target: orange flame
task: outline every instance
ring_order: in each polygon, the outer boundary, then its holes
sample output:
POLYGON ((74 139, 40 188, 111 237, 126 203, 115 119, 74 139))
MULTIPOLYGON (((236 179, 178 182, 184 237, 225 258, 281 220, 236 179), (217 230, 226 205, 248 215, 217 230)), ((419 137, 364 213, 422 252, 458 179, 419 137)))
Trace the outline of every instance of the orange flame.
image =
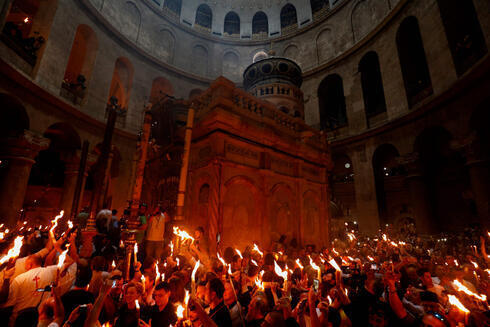
POLYGON ((334 267, 337 271, 341 271, 340 267, 338 265, 334 259, 332 258, 333 259, 329 260, 329 264, 333 266, 331 267, 334 267))
POLYGON ((448 297, 449 303, 454 306, 455 306, 461 311, 466 312, 464 313, 468 313, 470 312, 459 300, 456 296, 449 294, 448 297))
POLYGON ((59 214, 60 215, 58 215, 51 221, 52 225, 51 230, 50 228, 50 233, 54 233, 54 231, 56 228, 58 224, 58 220, 62 218, 64 214, 64 210, 61 210, 59 214))
POLYGON ((257 252, 262 256, 263 256, 263 252, 261 251, 260 250, 258 246, 254 243, 254 245, 253 250, 257 252))
POLYGON ((275 273, 279 276, 281 276, 284 280, 288 280, 287 279, 288 274, 287 269, 283 271, 277 263, 275 260, 274 263, 275 269, 274 267, 275 273))
POLYGON ((236 253, 238 254, 241 259, 243 259, 243 257, 241 253, 238 249, 235 249, 236 253))
POLYGON ((9 250, 5 256, 0 259, 0 264, 4 264, 6 262, 10 259, 19 256, 21 247, 22 247, 23 243, 23 236, 18 236, 14 241, 14 246, 10 249, 9 250))
POLYGON ((60 254, 58 263, 57 267, 60 269, 61 269, 65 261, 67 253, 69 249, 68 248, 60 254))
POLYGON ((177 307, 176 312, 177 318, 180 319, 180 320, 184 318, 184 313, 185 309, 180 303, 177 307))
POLYGON ((200 265, 200 261, 201 260, 197 261, 194 267, 191 275, 191 279, 194 284, 195 282, 195 276, 198 269, 200 265))
POLYGON ((298 259, 297 258, 295 262, 296 264, 300 269, 304 269, 303 265, 301 264, 299 258, 298 259))
POLYGON ((178 236, 184 241, 189 239, 193 241, 196 240, 185 231, 181 230, 177 227, 175 227, 177 226, 173 227, 173 233, 178 236))
POLYGON ((479 300, 485 302, 487 299, 486 295, 482 294, 483 295, 479 295, 471 291, 465 286, 457 280, 453 280, 453 285, 455 285, 457 291, 462 292, 470 296, 474 297, 479 300))

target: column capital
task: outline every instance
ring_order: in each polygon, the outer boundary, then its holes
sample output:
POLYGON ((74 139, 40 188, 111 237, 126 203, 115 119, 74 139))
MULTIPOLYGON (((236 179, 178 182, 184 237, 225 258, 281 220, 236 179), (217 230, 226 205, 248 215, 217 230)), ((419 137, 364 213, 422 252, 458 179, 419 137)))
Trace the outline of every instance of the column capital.
POLYGON ((39 152, 48 148, 50 143, 49 139, 44 137, 37 133, 27 130, 25 130, 23 134, 15 138, 7 137, 9 138, 0 138, 0 158, 22 161, 33 164, 35 158, 39 152))

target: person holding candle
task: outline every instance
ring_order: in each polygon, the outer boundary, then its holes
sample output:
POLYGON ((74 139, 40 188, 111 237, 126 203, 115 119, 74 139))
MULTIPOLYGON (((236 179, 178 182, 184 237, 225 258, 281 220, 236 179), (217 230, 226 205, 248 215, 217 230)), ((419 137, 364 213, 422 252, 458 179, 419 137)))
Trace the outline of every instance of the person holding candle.
POLYGON ((147 315, 148 321, 143 321, 140 323, 140 327, 149 327, 149 323, 151 320, 151 326, 167 327, 171 325, 175 325, 176 321, 177 321, 176 310, 173 304, 169 300, 171 293, 170 285, 166 282, 161 282, 155 286, 155 289, 153 293, 153 297, 155 301, 155 305, 151 306, 147 315))
POLYGON ((243 309, 237 298, 239 289, 239 284, 234 280, 229 279, 225 281, 224 286, 223 300, 230 313, 231 318, 233 327, 242 327, 244 323, 243 319, 244 315, 243 309))
POLYGON ((116 321, 115 327, 137 327, 139 324, 140 315, 142 308, 141 298, 143 291, 141 284, 133 282, 130 282, 125 286, 123 304, 119 310, 119 315, 116 321), (140 308, 137 307, 140 306, 140 308))

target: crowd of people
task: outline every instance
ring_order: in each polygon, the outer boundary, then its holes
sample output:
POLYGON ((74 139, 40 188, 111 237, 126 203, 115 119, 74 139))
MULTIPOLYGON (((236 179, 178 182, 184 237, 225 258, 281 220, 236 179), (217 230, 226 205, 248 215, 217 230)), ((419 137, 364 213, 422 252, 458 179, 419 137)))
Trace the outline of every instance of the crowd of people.
POLYGON ((460 326, 490 326, 490 313, 488 303, 490 271, 486 243, 490 235, 487 231, 468 229, 456 234, 422 238, 411 233, 410 237, 402 233, 403 239, 395 231, 385 230, 374 236, 363 236, 351 222, 346 223, 345 236, 331 241, 330 247, 319 248, 312 244, 301 247, 296 240, 283 236, 271 244, 249 244, 238 247, 211 246, 204 229, 200 227, 189 233, 171 226, 172 222, 164 209, 160 208, 148 216, 143 206, 139 215, 140 224, 136 234, 138 252, 121 237, 125 222, 113 210, 100 213, 96 222, 97 232, 92 239, 92 248, 89 256, 81 257, 86 235, 82 232, 83 222, 76 223, 74 227, 53 224, 47 227, 18 228, 0 239, 0 326, 102 326, 141 327, 176 326, 380 326, 426 326, 437 327, 460 326), (23 235, 21 252, 12 256, 13 239, 23 235))

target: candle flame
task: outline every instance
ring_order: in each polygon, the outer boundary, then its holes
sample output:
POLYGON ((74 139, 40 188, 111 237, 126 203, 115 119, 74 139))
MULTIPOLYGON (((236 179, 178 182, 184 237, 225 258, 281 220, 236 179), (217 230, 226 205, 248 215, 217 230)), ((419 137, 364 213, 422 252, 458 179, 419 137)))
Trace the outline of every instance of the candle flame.
POLYGON ((262 281, 257 277, 255 280, 255 285, 257 286, 258 290, 263 291, 264 289, 264 287, 262 281))
POLYGON ((24 23, 28 23, 29 21, 29 17, 25 17, 24 22, 24 23))
POLYGON ((158 260, 155 267, 156 269, 156 273, 155 284, 158 283, 159 280, 161 275, 159 271, 159 262, 158 260))
POLYGON ((111 265, 114 270, 116 267, 115 261, 113 260, 111 265))
POLYGON ((176 314, 178 319, 182 319, 184 318, 184 314, 185 308, 180 304, 179 304, 176 310, 176 314))
POLYGON ((171 250, 171 256, 173 256, 174 248, 173 242, 171 241, 169 245, 171 250))
POLYGON ((370 257, 372 256, 367 256, 367 257, 370 261, 374 261, 374 258, 370 257))
POLYGON ((450 304, 457 307, 460 311, 462 311, 466 313, 468 313, 470 312, 459 300, 456 296, 449 294, 448 295, 448 299, 450 304))
POLYGON ((185 294, 184 303, 187 308, 189 300, 190 299, 190 295, 188 290, 185 290, 185 294))
POLYGON ((140 308, 139 302, 136 298, 135 302, 135 306, 138 311, 140 308))
POLYGON ((253 250, 257 252, 262 256, 263 256, 263 252, 261 251, 260 250, 258 246, 254 243, 254 245, 253 250))
POLYGON ((279 276, 281 276, 284 280, 288 280, 287 279, 288 274, 287 269, 283 271, 277 263, 278 262, 274 261, 274 267, 275 273, 279 276))
POLYGON ((330 296, 328 295, 327 294, 327 298, 330 306, 332 304, 332 300, 330 296))
POLYGON ((453 282, 453 285, 456 286, 456 290, 460 292, 462 292, 470 296, 474 297, 479 300, 485 302, 487 299, 486 295, 479 295, 471 291, 465 286, 462 283, 455 279, 453 282))
POLYGON ((9 250, 5 256, 0 259, 0 264, 4 264, 6 262, 10 259, 19 256, 20 252, 20 250, 23 244, 23 240, 24 236, 18 236, 14 241, 14 246, 10 249, 9 250))
POLYGON ((243 257, 241 253, 238 249, 235 249, 236 253, 238 254, 241 259, 243 259, 243 257))
POLYGON ((329 260, 329 264, 333 266, 331 267, 334 267, 337 271, 341 271, 340 267, 338 265, 334 259, 332 258, 333 259, 329 260))
POLYGON ((176 258, 177 268, 180 264, 180 259, 178 258, 176 258))
POLYGON ((51 221, 52 225, 51 230, 50 228, 50 233, 54 233, 54 231, 56 228, 58 224, 58 220, 62 218, 64 214, 64 210, 61 210, 59 214, 60 215, 58 215, 51 221))
POLYGON ((332 248, 332 252, 333 252, 337 255, 339 255, 339 251, 338 253, 335 249, 336 248, 332 248))
POLYGON ((383 234, 382 237, 384 241, 387 241, 387 237, 386 234, 383 234))
POLYGON ((309 257, 310 261, 310 266, 315 270, 320 271, 320 267, 314 263, 312 259, 310 258, 312 257, 309 257))
POLYGON ((227 271, 230 276, 232 275, 231 265, 232 264, 228 265, 228 271, 227 271))
POLYGON ((65 250, 60 254, 57 267, 60 269, 61 269, 65 261, 67 253, 69 249, 68 248, 65 250))
POLYGON ((351 233, 347 233, 347 235, 350 241, 352 241, 356 239, 355 235, 351 233))
POLYGON ((295 262, 297 266, 301 269, 304 269, 303 265, 301 264, 299 258, 297 258, 295 262))
POLYGON ((175 227, 177 226, 173 227, 173 233, 178 236, 184 241, 189 239, 193 241, 196 240, 185 231, 181 230, 177 227, 175 227))
POLYGON ((223 265, 224 266, 226 267, 227 264, 224 260, 219 254, 220 253, 217 253, 217 257, 218 259, 223 265))
POLYGON ((4 238, 4 233, 2 232, 0 232, 0 240, 3 240, 4 238))
POLYGON ((478 265, 476 262, 470 261, 473 265, 475 268, 476 269, 478 269, 479 266, 478 265))
POLYGON ((255 265, 256 266, 258 266, 257 262, 253 259, 251 259, 251 263, 255 265))
POLYGON ((68 225, 69 229, 72 229, 73 227, 73 222, 70 220, 68 220, 68 225))
POLYGON ((195 281, 195 276, 198 269, 200 265, 200 261, 201 260, 197 261, 194 267, 191 275, 191 279, 194 284, 195 281))

